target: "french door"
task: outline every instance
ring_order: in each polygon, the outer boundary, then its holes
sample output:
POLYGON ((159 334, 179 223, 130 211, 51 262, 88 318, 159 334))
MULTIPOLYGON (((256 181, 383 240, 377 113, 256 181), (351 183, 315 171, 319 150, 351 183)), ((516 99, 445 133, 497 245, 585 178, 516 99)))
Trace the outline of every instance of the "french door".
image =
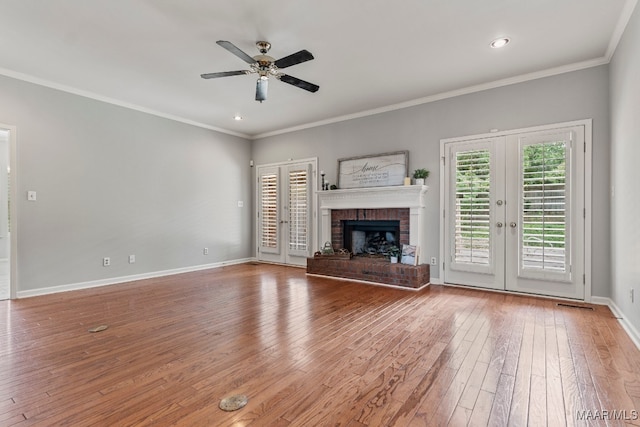
POLYGON ((570 126, 461 141, 445 142, 443 146, 445 167, 444 180, 444 282, 450 283, 568 298, 584 299, 585 247, 585 126, 570 126))
POLYGON ((301 162, 259 166, 257 170, 258 178, 257 205, 257 258, 262 261, 304 266, 312 248, 314 238, 312 230, 313 200, 312 192, 315 173, 315 159, 301 162))

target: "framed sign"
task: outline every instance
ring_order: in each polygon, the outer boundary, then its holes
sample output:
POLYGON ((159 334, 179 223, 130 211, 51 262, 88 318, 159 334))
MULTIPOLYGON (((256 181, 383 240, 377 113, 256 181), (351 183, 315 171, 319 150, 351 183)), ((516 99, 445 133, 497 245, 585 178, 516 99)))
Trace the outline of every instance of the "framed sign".
POLYGON ((404 185, 404 177, 408 176, 408 151, 400 151, 396 152, 374 155, 338 159, 338 188, 342 189, 371 187, 404 185))

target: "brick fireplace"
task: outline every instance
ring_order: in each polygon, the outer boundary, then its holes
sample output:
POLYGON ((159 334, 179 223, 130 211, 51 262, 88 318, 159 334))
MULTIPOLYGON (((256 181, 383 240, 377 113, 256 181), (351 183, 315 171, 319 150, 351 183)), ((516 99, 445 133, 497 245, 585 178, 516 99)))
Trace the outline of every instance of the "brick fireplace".
MULTIPOLYGON (((400 220, 400 243, 415 245, 423 249, 426 243, 425 228, 425 203, 427 186, 413 186, 372 187, 368 188, 323 191, 318 194, 318 206, 320 213, 320 246, 329 240, 336 249, 343 246, 341 222, 345 220, 400 220)), ((426 256, 420 256, 421 263, 426 261, 426 256)))
MULTIPOLYGON (((343 238, 345 222, 353 221, 367 225, 370 221, 398 222, 398 246, 409 244, 423 248, 426 242, 425 229, 425 194, 429 187, 425 186, 395 186, 323 191, 318 194, 318 205, 320 213, 320 228, 319 233, 321 246, 328 240, 336 250, 345 246, 343 238)), ((360 280, 416 289, 429 284, 429 265, 425 263, 427 256, 419 256, 419 265, 392 264, 383 258, 355 257, 349 260, 324 259, 320 257, 307 259, 307 273, 360 280)))

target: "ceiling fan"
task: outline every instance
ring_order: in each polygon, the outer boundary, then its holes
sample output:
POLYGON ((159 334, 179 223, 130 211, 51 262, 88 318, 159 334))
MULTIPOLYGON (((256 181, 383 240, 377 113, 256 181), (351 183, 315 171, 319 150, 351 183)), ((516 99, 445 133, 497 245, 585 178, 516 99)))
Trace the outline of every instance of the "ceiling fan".
POLYGON ((284 82, 311 92, 316 92, 319 88, 319 86, 280 72, 281 69, 314 59, 313 55, 305 49, 277 60, 267 54, 272 45, 268 42, 264 41, 255 42, 260 54, 252 57, 241 50, 229 41, 219 40, 216 43, 249 64, 250 70, 231 71, 201 74, 202 79, 207 79, 239 75, 248 74, 258 74, 255 100, 261 102, 267 99, 267 95, 268 81, 269 77, 274 77, 284 82))

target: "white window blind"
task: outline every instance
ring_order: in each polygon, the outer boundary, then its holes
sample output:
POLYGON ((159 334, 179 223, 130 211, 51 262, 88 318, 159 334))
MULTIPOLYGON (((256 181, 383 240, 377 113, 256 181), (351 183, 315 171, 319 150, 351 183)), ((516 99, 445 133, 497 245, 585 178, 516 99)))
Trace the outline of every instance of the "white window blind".
POLYGON ((567 146, 565 141, 558 141, 525 145, 522 150, 522 174, 521 178, 522 192, 522 225, 521 256, 522 268, 561 272, 566 272, 568 268, 566 252, 568 244, 567 221, 567 209, 568 191, 566 175, 567 171, 567 146))
POLYGON ((482 150, 460 151, 455 154, 456 185, 454 258, 454 262, 488 266, 490 262, 491 239, 490 232, 490 179, 491 167, 489 150, 482 150))
POLYGON ((278 174, 273 173, 261 175, 260 184, 260 247, 267 248, 277 249, 278 245, 278 174))
POLYGON ((309 173, 307 168, 303 169, 298 169, 290 170, 288 175, 289 181, 289 250, 307 252, 308 250, 309 226, 309 173))

